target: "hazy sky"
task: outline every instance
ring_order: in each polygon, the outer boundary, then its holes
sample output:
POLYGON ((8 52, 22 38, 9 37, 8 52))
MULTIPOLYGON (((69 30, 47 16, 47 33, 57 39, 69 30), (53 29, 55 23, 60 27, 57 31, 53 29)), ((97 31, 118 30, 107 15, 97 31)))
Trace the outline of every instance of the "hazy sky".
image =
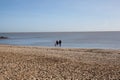
POLYGON ((51 31, 49 32, 60 31, 120 31, 120 0, 0 0, 0 32, 44 32, 51 31))

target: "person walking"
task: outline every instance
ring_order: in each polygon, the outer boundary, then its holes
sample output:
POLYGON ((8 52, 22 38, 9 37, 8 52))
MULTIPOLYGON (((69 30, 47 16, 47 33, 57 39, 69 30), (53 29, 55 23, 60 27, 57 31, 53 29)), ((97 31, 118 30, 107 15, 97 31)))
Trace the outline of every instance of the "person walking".
POLYGON ((58 46, 59 42, 60 41, 56 40, 55 45, 55 47, 58 46))
POLYGON ((62 41, 60 39, 58 43, 59 45, 61 48, 62 41))

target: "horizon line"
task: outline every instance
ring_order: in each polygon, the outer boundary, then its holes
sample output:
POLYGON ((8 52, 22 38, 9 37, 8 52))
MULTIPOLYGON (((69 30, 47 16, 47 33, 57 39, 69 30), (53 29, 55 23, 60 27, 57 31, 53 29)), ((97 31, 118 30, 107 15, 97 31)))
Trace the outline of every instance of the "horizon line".
POLYGON ((46 31, 34 32, 28 31, 24 32, 20 31, 22 32, 0 32, 1 33, 58 33, 56 32, 60 33, 64 32, 62 33, 67 32, 120 32, 120 31, 46 31))

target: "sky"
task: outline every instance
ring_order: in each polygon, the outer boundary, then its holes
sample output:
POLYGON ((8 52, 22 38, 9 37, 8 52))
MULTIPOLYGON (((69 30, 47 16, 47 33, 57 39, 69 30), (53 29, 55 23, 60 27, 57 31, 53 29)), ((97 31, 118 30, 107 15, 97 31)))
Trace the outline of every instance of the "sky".
POLYGON ((55 32, 74 31, 116 31, 120 31, 120 0, 0 0, 0 32, 55 32))

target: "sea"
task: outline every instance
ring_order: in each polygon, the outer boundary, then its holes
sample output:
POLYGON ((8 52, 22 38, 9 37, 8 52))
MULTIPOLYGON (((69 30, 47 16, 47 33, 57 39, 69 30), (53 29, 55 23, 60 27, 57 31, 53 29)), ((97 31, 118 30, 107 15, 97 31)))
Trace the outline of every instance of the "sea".
POLYGON ((57 39, 58 40, 62 40, 62 46, 60 47, 67 48, 92 48, 109 49, 120 49, 120 31, 105 31, 101 32, 31 32, 15 33, 0 33, 0 36, 4 36, 9 38, 7 39, 0 39, 0 44, 16 45, 21 46, 35 46, 52 47, 56 47, 54 46, 57 39))

